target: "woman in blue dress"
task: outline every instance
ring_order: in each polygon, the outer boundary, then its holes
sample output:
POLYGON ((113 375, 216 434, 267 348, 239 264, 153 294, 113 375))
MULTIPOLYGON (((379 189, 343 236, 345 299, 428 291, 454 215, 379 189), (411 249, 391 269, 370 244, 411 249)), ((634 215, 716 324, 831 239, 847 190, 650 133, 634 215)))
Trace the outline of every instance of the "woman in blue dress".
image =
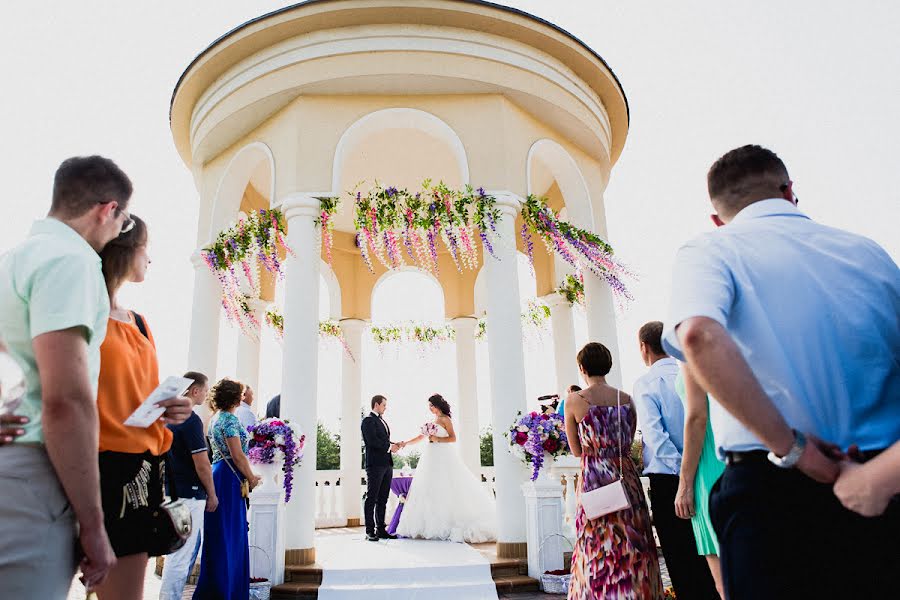
POLYGON ((205 514, 201 566, 197 587, 193 596, 194 600, 249 600, 249 554, 246 505, 241 492, 242 481, 246 478, 252 490, 261 479, 253 473, 247 455, 248 433, 233 413, 241 403, 244 387, 241 383, 223 378, 211 389, 209 398, 213 409, 220 413, 208 434, 213 456, 213 479, 219 504, 215 512, 205 514))

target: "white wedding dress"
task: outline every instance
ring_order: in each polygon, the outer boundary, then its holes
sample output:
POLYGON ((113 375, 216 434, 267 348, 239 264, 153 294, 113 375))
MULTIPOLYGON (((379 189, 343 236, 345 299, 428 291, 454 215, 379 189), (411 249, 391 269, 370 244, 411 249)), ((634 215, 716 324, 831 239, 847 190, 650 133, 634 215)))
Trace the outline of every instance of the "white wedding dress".
MULTIPOLYGON (((400 536, 410 538, 449 540, 456 542, 478 543, 496 541, 496 514, 495 501, 488 489, 464 464, 458 452, 456 443, 429 443, 426 440, 396 532, 400 536)), ((437 437, 449 437, 448 431, 437 424, 437 437)))

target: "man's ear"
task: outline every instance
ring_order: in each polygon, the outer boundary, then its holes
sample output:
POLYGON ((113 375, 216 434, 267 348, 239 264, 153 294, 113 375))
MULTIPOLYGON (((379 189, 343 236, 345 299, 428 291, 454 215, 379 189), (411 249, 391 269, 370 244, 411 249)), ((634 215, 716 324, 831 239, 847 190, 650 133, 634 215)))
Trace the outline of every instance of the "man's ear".
POLYGON ((114 219, 116 215, 116 211, 118 207, 118 201, 112 201, 107 203, 99 204, 100 209, 97 214, 101 219, 102 222, 105 223, 112 219, 114 219))
POLYGON ((726 223, 720 218, 718 214, 711 214, 710 217, 712 221, 715 225, 717 227, 721 227, 725 225, 726 223))

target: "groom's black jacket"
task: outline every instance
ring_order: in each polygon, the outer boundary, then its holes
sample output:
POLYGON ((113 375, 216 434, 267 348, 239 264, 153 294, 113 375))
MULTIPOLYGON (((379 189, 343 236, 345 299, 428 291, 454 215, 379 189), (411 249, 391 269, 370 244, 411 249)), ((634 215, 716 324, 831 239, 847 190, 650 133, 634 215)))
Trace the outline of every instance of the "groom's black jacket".
POLYGON ((363 440, 365 447, 365 468, 392 466, 393 462, 390 452, 390 431, 386 422, 373 412, 363 419, 361 427, 363 440))

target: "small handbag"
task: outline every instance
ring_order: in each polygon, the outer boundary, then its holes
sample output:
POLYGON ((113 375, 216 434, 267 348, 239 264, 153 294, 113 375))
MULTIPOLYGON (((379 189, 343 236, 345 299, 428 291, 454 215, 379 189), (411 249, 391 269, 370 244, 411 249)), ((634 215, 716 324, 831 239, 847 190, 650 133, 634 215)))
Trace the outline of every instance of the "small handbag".
POLYGON ((586 517, 592 520, 608 514, 629 508, 630 504, 623 485, 622 428, 620 398, 620 393, 617 389, 617 409, 619 425, 618 439, 619 453, 619 479, 607 485, 585 492, 581 493, 581 501, 586 517))

